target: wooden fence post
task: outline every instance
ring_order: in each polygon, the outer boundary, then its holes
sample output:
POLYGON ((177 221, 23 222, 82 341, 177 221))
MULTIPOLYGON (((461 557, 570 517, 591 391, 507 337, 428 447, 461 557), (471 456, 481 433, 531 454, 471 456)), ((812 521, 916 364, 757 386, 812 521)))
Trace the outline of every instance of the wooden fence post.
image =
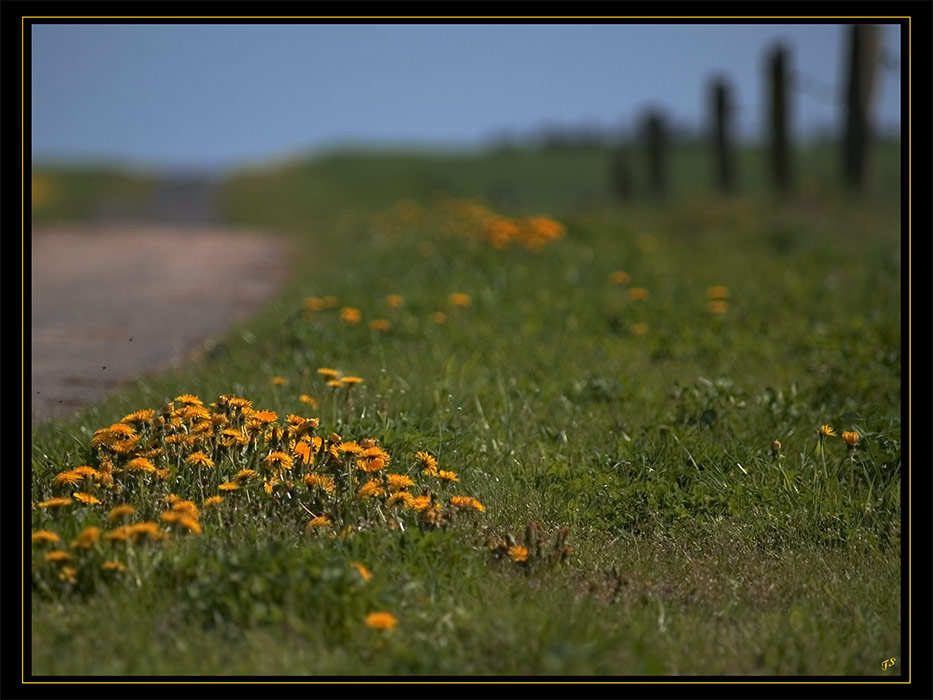
POLYGON ((872 135, 872 127, 870 117, 870 107, 875 78, 879 47, 879 28, 875 25, 854 25, 850 27, 849 40, 849 70, 845 97, 846 111, 843 144, 843 168, 845 181, 850 188, 861 191, 866 183, 868 171, 868 151, 872 135))
POLYGON ((773 181, 779 192, 787 192, 791 187, 791 150, 788 130, 789 96, 788 85, 788 49, 781 45, 777 45, 768 56, 767 69, 770 86, 769 120, 770 126, 770 161, 773 181))
POLYGON ((730 95, 729 85, 725 78, 719 77, 712 82, 711 98, 713 117, 713 144, 716 180, 719 187, 723 192, 728 193, 735 190, 735 171, 732 140, 732 101, 730 95))
POLYGON ((667 178, 667 134, 663 114, 658 111, 652 111, 647 114, 645 125, 645 132, 648 154, 648 161, 649 187, 651 192, 658 197, 663 197, 667 192, 668 183, 667 178))
POLYGON ((631 199, 634 191, 629 153, 629 148, 625 145, 620 145, 614 152, 612 157, 610 177, 611 186, 613 195, 618 199, 624 201, 631 199))

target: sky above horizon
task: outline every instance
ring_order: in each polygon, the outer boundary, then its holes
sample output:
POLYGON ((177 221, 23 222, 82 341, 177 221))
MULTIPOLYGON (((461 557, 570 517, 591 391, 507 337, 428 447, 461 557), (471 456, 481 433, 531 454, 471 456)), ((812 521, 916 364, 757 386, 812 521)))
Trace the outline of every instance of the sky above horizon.
MULTIPOLYGON (((654 25, 644 24, 527 24, 36 24, 31 27, 31 129, 33 161, 50 162, 90 161, 158 168, 222 169, 253 164, 344 145, 476 148, 499 134, 529 138, 547 127, 589 127, 610 133, 633 132, 647 108, 663 108, 673 123, 699 131, 708 125, 708 84, 717 74, 727 77, 733 88, 737 134, 747 141, 761 136, 764 123, 764 58, 777 41, 788 46, 793 75, 791 130, 800 137, 840 126, 847 30, 839 24, 654 25)), ((882 69, 877 72, 873 112, 878 128, 897 133, 900 127, 900 26, 881 26, 882 69)))

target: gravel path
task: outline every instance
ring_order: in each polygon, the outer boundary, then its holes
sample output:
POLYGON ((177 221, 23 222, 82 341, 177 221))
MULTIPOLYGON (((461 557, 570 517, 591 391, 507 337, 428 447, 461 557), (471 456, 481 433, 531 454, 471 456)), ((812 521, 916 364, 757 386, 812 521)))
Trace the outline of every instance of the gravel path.
POLYGON ((179 364, 190 352, 204 347, 204 341, 251 315, 281 287, 287 276, 288 243, 273 237, 190 224, 116 224, 87 227, 58 227, 32 231, 32 424, 51 417, 66 415, 140 375, 179 364))

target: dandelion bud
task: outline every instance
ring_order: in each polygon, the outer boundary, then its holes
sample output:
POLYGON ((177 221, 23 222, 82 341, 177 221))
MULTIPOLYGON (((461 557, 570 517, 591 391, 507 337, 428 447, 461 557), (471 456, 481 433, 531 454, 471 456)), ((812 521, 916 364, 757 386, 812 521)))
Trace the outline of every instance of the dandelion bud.
POLYGON ((777 440, 774 440, 771 444, 771 448, 772 452, 777 453, 781 450, 781 442, 777 440))
POLYGON ((842 437, 847 446, 851 448, 855 446, 858 442, 860 437, 858 433, 853 431, 846 431, 842 433, 842 437))

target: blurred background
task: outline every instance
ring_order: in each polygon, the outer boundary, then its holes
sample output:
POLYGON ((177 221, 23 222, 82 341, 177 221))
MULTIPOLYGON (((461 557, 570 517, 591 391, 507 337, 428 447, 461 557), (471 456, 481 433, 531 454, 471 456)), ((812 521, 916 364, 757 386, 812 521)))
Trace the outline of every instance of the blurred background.
MULTIPOLYGON (((699 185, 722 191, 824 187, 842 181, 859 190, 872 182, 872 148, 898 143, 900 128, 900 25, 781 24, 665 25, 639 24, 528 24, 414 25, 35 24, 31 28, 31 130, 34 220, 136 218, 206 222, 220 218, 216 189, 219 178, 253 168, 283 167, 337 153, 386 151, 457 156, 480 153, 597 152, 600 158, 573 166, 588 184, 576 196, 576 202, 683 191, 699 185), (692 166, 677 159, 693 152, 692 166), (807 159, 797 157, 803 151, 820 154, 807 159)), ((493 183, 480 183, 477 193, 520 207, 533 205, 493 183)), ((424 190, 448 184, 438 176, 424 190)))

